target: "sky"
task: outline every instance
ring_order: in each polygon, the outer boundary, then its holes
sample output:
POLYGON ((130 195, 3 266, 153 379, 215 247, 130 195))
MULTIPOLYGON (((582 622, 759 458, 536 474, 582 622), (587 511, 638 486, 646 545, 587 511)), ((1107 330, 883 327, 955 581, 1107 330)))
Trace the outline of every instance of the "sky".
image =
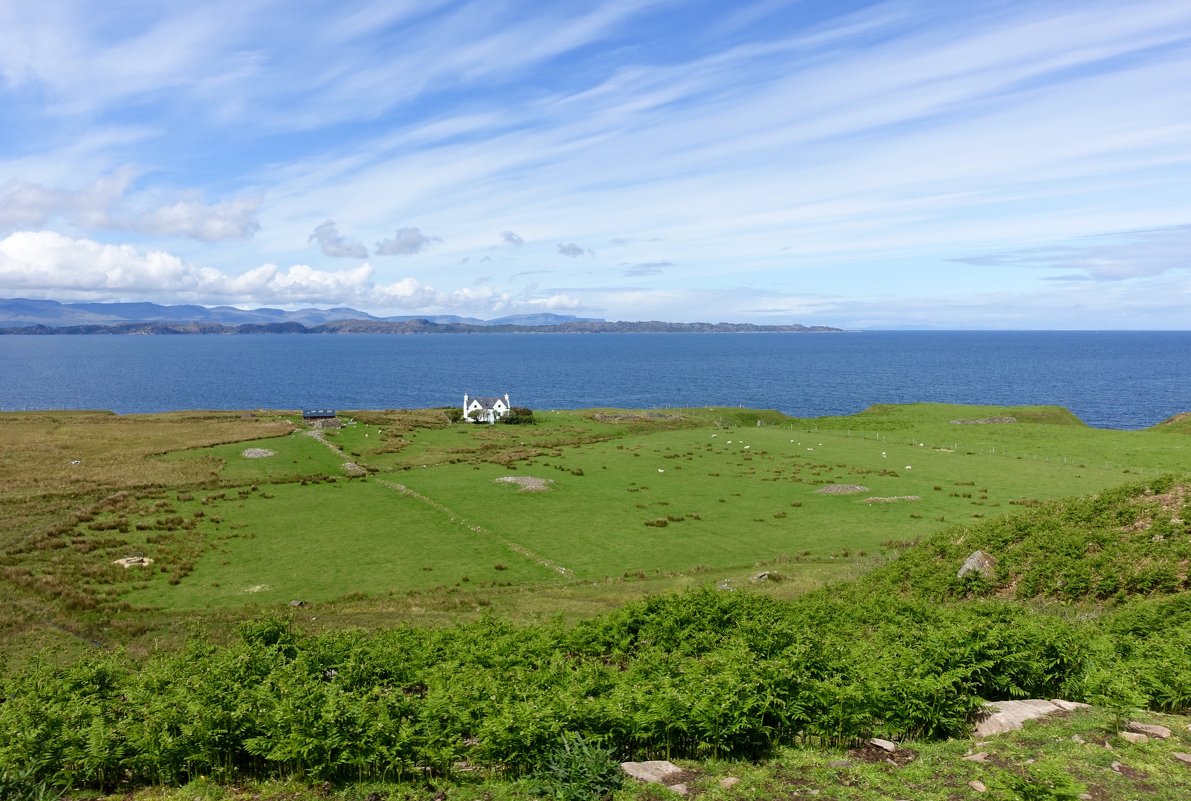
POLYGON ((364 0, 360 2, 6 0, 0 6, 0 297, 298 308, 349 306, 378 315, 455 314, 485 318, 540 311, 602 319, 822 324, 854 329, 1191 329, 1191 4, 1187 0, 888 2, 798 0, 546 3, 516 0, 364 0))

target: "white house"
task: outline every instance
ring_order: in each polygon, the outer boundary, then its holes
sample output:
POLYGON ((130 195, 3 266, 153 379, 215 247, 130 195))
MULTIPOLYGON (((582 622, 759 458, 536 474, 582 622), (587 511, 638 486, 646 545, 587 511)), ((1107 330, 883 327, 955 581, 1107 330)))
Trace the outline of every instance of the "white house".
POLYGON ((503 397, 472 397, 467 394, 464 395, 463 408, 464 419, 473 422, 485 422, 490 424, 494 423, 499 419, 509 414, 511 406, 507 392, 503 397))

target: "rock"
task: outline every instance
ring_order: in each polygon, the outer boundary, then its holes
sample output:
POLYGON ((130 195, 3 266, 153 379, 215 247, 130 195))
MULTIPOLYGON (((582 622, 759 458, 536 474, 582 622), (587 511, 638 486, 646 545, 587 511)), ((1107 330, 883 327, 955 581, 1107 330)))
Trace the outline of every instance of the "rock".
POLYGON ((668 761, 662 760, 655 760, 642 762, 625 762, 620 765, 621 769, 629 776, 643 782, 659 784, 667 784, 667 779, 675 777, 683 773, 683 769, 668 761))
POLYGON ((684 783, 677 783, 672 785, 668 785, 669 789, 674 792, 682 796, 688 795, 688 789, 684 783))
POLYGON ((1168 739, 1172 733, 1169 728, 1159 725, 1142 723, 1135 721, 1130 721, 1125 728, 1129 731, 1160 739, 1168 739))
POLYGON ((1172 753, 1173 758, 1190 766, 1191 766, 1191 754, 1187 753, 1177 752, 1172 753))
POLYGON ((1071 736, 1072 741, 1078 744, 1086 744, 1087 741, 1081 736, 1077 734, 1071 736))
POLYGON ((976 550, 965 561, 957 573, 957 578, 962 578, 972 573, 977 573, 991 580, 995 574, 996 559, 982 550, 976 550))
POLYGON ((1078 797, 1079 801, 1093 801, 1093 797, 1090 793, 1081 793, 1078 797))
POLYGON ((721 779, 718 783, 722 789, 730 789, 740 782, 740 778, 729 776, 721 779))
POLYGON ((964 761, 979 762, 986 762, 988 757, 988 752, 978 752, 978 753, 967 755, 962 758, 964 761))
POLYGON ((974 730, 974 736, 981 737, 1009 732, 1021 729, 1025 721, 1042 717, 1060 711, 1060 707, 1048 701, 1037 699, 993 702, 985 706, 985 710, 991 713, 988 717, 978 723, 974 730))
POLYGON ((1120 773, 1122 768, 1125 767, 1123 764, 1117 761, 1113 761, 1110 766, 1113 771, 1120 773))
POLYGON ((1091 705, 1083 703, 1070 701, 1059 699, 1051 699, 1050 702, 1065 711, 1075 711, 1081 709, 1090 709, 1091 705))
POLYGON ((1147 735, 1139 733, 1126 731, 1122 731, 1117 734, 1122 739, 1134 744, 1143 744, 1148 742, 1149 738, 1147 735))
POLYGON ((979 793, 983 793, 987 791, 987 787, 984 783, 979 780, 973 780, 968 783, 968 785, 970 788, 979 793))
POLYGON ((846 768, 851 766, 850 760, 840 759, 835 760, 831 760, 828 764, 829 767, 836 768, 846 768))
POLYGON ((870 744, 888 752, 893 752, 897 750, 897 744, 888 740, 877 738, 873 738, 868 741, 870 744))
POLYGON ((303 607, 305 604, 305 602, 301 600, 292 600, 289 602, 289 606, 294 607, 303 607))

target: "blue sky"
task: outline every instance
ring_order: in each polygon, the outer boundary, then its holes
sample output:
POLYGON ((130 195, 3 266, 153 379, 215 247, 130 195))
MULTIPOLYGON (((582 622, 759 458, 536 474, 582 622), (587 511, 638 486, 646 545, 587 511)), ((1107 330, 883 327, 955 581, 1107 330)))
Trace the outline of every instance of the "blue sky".
POLYGON ((1188 329, 1191 321, 1191 7, 1185 0, 1118 2, 651 2, 555 3, 447 0, 305 3, 252 0, 143 3, 6 0, 0 7, 0 296, 295 307, 348 305, 378 314, 463 314, 487 318, 536 310, 610 319, 828 324, 851 328, 1188 329))

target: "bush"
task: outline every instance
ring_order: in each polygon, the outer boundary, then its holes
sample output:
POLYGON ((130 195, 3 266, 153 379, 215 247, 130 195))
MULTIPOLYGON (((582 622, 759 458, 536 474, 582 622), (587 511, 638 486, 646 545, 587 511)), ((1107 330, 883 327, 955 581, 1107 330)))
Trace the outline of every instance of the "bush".
POLYGON ((510 425, 529 425, 536 424, 533 411, 527 407, 515 406, 510 409, 509 413, 499 419, 499 422, 510 425))
POLYGON ((607 798, 623 784, 623 775, 611 749, 602 747, 580 734, 566 732, 560 744, 550 751, 535 776, 536 789, 539 793, 561 801, 584 801, 607 798))

